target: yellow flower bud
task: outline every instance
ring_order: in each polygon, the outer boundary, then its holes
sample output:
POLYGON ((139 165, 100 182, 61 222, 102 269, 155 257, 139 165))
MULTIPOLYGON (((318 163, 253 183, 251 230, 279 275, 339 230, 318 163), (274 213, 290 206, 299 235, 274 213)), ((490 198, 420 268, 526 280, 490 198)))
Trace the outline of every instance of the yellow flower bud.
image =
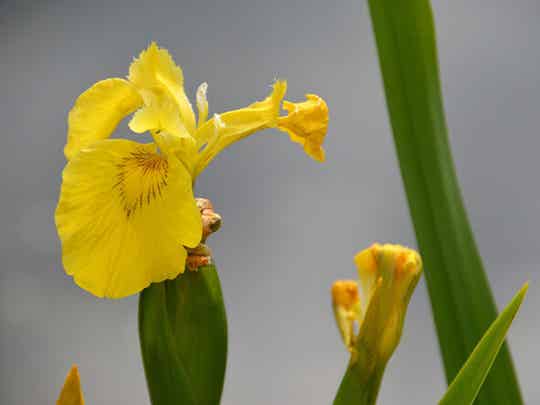
POLYGON ((328 108, 324 100, 319 96, 312 94, 306 94, 306 102, 294 103, 287 101, 283 101, 283 108, 288 112, 287 116, 278 118, 278 128, 288 133, 290 137, 291 141, 301 144, 308 155, 318 161, 324 161, 325 157, 325 152, 322 146, 326 133, 328 124, 328 108))
POLYGON ((355 308, 346 311, 346 292, 348 287, 352 290, 352 282, 347 282, 347 288, 340 281, 335 283, 332 292, 336 320, 342 336, 346 332, 354 329, 354 323, 358 324, 358 332, 349 338, 344 340, 347 347, 351 352, 355 362, 359 357, 371 364, 366 366, 383 368, 399 343, 409 300, 422 272, 422 263, 419 255, 416 251, 398 245, 382 244, 375 244, 355 255, 355 263, 358 269, 359 281, 355 308), (344 320, 345 315, 351 316, 355 317, 347 324, 344 320), (336 307, 341 308, 336 312, 336 307))
POLYGON ((67 375, 64 385, 58 399, 56 403, 58 405, 84 405, 84 400, 82 392, 78 370, 76 365, 73 365, 71 369, 67 375))

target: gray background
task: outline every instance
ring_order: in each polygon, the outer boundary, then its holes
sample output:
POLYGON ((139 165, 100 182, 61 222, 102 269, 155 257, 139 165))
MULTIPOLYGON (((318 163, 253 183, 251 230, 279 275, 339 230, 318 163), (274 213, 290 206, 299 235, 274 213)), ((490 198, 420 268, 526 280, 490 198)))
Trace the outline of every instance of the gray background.
MULTIPOLYGON (((170 50, 184 70, 189 95, 201 81, 208 81, 211 112, 220 112, 264 97, 275 76, 289 80, 289 98, 299 100, 305 91, 324 95, 331 110, 326 165, 311 161, 281 133, 269 130, 230 148, 198 180, 198 195, 209 196, 226 222, 211 242, 220 270, 230 325, 230 353, 223 404, 330 404, 348 358, 336 332, 329 301, 329 288, 334 278, 354 278, 353 253, 377 240, 415 244, 392 144, 367 8, 363 1, 292 0, 106 1, 6 1, 0 2, 0 120, 1 126, 0 169, 0 247, 1 255, 0 294, 0 404, 53 403, 71 363, 79 363, 87 404, 148 404, 137 338, 137 297, 112 302, 96 299, 76 287, 62 270, 53 214, 60 184, 68 109, 80 92, 99 79, 126 75, 130 60, 153 39, 170 50)), ((506 303, 524 280, 532 280, 531 292, 509 335, 527 404, 540 403, 538 376, 540 326, 537 317, 540 300, 537 275, 539 248, 538 119, 540 99, 539 59, 540 3, 536 0, 504 1, 500 0, 436 0, 434 4, 439 41, 443 84, 454 155, 469 212, 499 305, 506 303)), ((425 286, 422 280, 412 300, 402 342, 386 373, 380 398, 382 404, 433 404, 445 389, 425 286)))

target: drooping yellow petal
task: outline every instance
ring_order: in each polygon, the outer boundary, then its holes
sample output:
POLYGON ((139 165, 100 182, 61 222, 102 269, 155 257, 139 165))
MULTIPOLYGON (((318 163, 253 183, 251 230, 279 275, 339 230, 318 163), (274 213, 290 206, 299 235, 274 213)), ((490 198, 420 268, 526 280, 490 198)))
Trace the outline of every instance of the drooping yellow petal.
POLYGON ((56 212, 56 224, 63 247, 63 263, 67 274, 72 275, 79 286, 99 297, 119 298, 139 292, 151 283, 174 278, 184 270, 186 252, 183 246, 194 247, 200 242, 202 229, 200 214, 193 197, 191 177, 184 167, 174 156, 157 154, 155 144, 141 144, 125 140, 115 139, 100 141, 83 150, 70 161, 64 170, 62 188, 56 212))
POLYGON ((185 126, 190 133, 194 133, 196 126, 195 116, 191 104, 184 91, 184 81, 182 69, 176 65, 173 59, 167 50, 163 48, 159 48, 155 42, 152 42, 146 50, 142 51, 138 58, 130 66, 128 79, 134 84, 144 97, 147 105, 147 97, 169 98, 175 101, 178 107, 183 122, 185 126))
POLYGON ((197 90, 196 95, 196 99, 198 111, 198 127, 202 126, 206 122, 208 115, 208 107, 207 94, 208 84, 205 82, 200 84, 197 90))
POLYGON ((308 155, 318 161, 324 161, 325 157, 325 153, 322 144, 326 135, 328 123, 328 109, 324 100, 319 96, 312 94, 306 94, 307 101, 299 103, 293 103, 286 101, 283 104, 283 108, 288 111, 288 115, 278 120, 278 128, 288 133, 290 137, 291 141, 301 144, 308 155))
POLYGON ((68 126, 67 143, 64 150, 65 155, 68 160, 77 154, 79 150, 95 142, 109 137, 121 120, 134 111, 142 104, 142 99, 134 87, 127 80, 116 78, 99 81, 79 96, 69 114, 68 119, 68 126))
POLYGON ((220 120, 219 125, 215 122, 216 118, 210 119, 197 130, 196 137, 198 141, 208 142, 201 154, 195 170, 195 176, 199 174, 219 152, 231 144, 259 130, 276 126, 279 114, 281 102, 285 94, 287 86, 285 81, 275 81, 272 92, 266 99, 252 104, 245 108, 224 113, 218 115, 220 120))
POLYGON ((57 405, 84 405, 84 400, 81 386, 79 373, 76 365, 73 365, 71 369, 67 375, 64 385, 56 402, 57 405))

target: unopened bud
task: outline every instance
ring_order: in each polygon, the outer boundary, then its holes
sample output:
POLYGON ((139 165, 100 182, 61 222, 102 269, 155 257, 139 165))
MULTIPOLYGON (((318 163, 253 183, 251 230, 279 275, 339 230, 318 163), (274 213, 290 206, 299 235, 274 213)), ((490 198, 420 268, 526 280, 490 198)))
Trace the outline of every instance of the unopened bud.
POLYGON ((67 375, 65 382, 58 399, 56 402, 57 405, 84 405, 84 400, 80 382, 80 378, 77 367, 76 365, 73 365, 71 369, 67 375))
POLYGON ((358 284, 350 281, 345 282, 339 281, 335 283, 332 292, 334 311, 340 332, 342 336, 354 329, 354 323, 358 323, 358 332, 351 337, 343 338, 347 347, 352 353, 355 360, 357 353, 362 350, 362 358, 379 364, 372 364, 368 366, 384 366, 396 348, 400 339, 408 303, 421 274, 422 270, 421 258, 417 252, 399 245, 382 244, 375 244, 355 255, 355 263, 358 269, 359 280, 358 284), (352 283, 357 284, 359 288, 356 293, 357 298, 354 309, 347 310, 346 304, 351 304, 354 288, 352 283), (355 316, 351 321, 346 316, 355 316), (336 311, 336 306, 343 309, 336 311))
POLYGON ((202 242, 205 242, 208 237, 213 233, 217 231, 221 227, 222 220, 221 216, 215 212, 212 203, 207 199, 201 198, 197 198, 196 202, 201 214, 203 233, 202 242))
POLYGON ((214 212, 213 206, 209 199, 201 198, 196 198, 196 203, 201 213, 202 225, 202 236, 201 243, 194 248, 187 248, 188 254, 186 261, 186 267, 191 271, 196 271, 201 267, 208 265, 212 263, 212 254, 211 250, 205 243, 208 237, 219 229, 223 220, 220 215, 214 212))

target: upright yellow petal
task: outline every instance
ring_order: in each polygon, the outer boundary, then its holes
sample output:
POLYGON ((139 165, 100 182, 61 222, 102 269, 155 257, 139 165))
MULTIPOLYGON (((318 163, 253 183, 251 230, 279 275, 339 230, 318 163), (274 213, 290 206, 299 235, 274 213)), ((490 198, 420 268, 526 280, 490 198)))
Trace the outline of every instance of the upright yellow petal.
POLYGON ((68 119, 68 126, 67 143, 64 150, 65 155, 68 160, 77 154, 79 150, 95 142, 109 137, 121 120, 134 111, 142 104, 142 99, 134 87, 124 79, 113 78, 98 82, 79 96, 69 114, 68 119))
POLYGON ((368 305, 371 300, 377 285, 376 285, 378 277, 379 277, 377 259, 380 248, 380 244, 375 244, 368 249, 365 249, 357 253, 353 259, 358 270, 359 281, 361 300, 362 314, 365 314, 368 305))
POLYGON ((324 161, 325 157, 325 153, 322 144, 326 135, 328 123, 328 109, 324 100, 319 96, 312 94, 306 94, 307 101, 299 103, 293 103, 286 101, 283 104, 283 108, 288 111, 288 115, 279 119, 278 124, 278 128, 288 133, 290 137, 291 141, 301 144, 308 155, 318 161, 324 161))
POLYGON ((153 41, 146 50, 142 51, 138 58, 130 66, 128 79, 136 86, 145 98, 149 95, 170 98, 176 102, 181 116, 185 126, 190 133, 194 133, 196 126, 195 116, 191 104, 184 91, 184 81, 182 69, 176 65, 173 59, 167 50, 160 47, 153 41))
POLYGON ((58 399, 56 403, 58 405, 84 405, 84 400, 78 370, 76 365, 73 365, 67 376, 63 387, 58 399))
POLYGON ((285 94, 287 86, 285 81, 276 81, 273 87, 272 93, 264 100, 254 103, 245 108, 224 113, 219 115, 220 122, 216 123, 215 118, 209 120, 197 130, 196 137, 198 141, 207 142, 206 146, 202 152, 194 174, 198 175, 218 153, 231 144, 257 131, 277 125, 281 102, 285 94))
POLYGON ((63 249, 63 263, 67 274, 72 275, 79 286, 99 297, 119 298, 139 292, 151 283, 174 278, 184 270, 186 255, 184 246, 194 247, 200 242, 202 234, 201 218, 192 193, 192 179, 182 164, 174 156, 157 154, 155 144, 141 144, 125 140, 116 139, 100 141, 83 150, 70 161, 64 171, 60 198, 56 212, 56 222, 63 249))

